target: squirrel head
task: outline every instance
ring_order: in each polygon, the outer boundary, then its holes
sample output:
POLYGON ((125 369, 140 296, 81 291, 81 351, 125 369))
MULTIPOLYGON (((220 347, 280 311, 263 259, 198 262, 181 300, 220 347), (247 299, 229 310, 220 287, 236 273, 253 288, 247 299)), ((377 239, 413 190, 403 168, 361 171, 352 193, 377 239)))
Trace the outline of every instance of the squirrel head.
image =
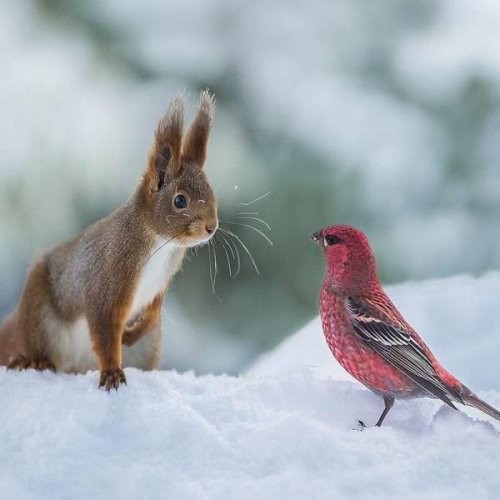
POLYGON ((160 119, 155 134, 154 141, 149 153, 147 168, 139 188, 139 195, 146 212, 148 224, 158 236, 171 240, 174 245, 187 247, 194 246, 207 241, 213 236, 218 227, 217 206, 216 199, 203 170, 206 157, 207 143, 215 106, 215 98, 206 90, 201 93, 196 116, 185 135, 183 131, 184 113, 184 102, 179 96, 171 103, 165 115, 160 119))

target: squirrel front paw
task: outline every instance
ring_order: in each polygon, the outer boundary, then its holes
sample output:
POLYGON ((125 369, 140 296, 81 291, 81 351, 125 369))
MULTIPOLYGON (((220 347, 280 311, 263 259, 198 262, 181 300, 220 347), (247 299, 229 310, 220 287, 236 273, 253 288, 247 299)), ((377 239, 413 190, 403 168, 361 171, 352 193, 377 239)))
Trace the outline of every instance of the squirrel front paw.
POLYGON ((21 354, 19 354, 11 359, 7 365, 7 369, 14 369, 19 371, 30 368, 40 371, 49 370, 55 372, 56 370, 54 364, 47 360, 42 358, 33 358, 33 359, 21 354))
POLYGON ((119 368, 114 369, 102 370, 101 373, 99 385, 99 388, 104 387, 105 390, 109 392, 113 387, 116 391, 121 383, 127 385, 126 378, 123 370, 119 368))

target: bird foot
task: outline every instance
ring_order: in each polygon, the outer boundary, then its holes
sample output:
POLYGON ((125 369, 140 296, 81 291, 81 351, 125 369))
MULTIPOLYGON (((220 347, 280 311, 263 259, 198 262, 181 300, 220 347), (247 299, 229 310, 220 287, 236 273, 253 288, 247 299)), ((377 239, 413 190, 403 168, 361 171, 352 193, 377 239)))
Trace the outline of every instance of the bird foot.
POLYGON ((366 426, 364 422, 360 420, 358 420, 356 426, 351 430, 359 431, 357 432, 362 432, 365 428, 366 430, 366 426))

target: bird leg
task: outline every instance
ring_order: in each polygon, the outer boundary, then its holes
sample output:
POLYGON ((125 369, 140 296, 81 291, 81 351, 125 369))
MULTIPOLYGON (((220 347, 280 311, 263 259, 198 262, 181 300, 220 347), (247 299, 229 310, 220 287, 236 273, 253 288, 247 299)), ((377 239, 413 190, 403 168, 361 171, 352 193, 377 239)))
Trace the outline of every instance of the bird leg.
POLYGON ((387 414, 394 404, 395 399, 393 397, 389 396, 384 396, 384 399, 385 407, 380 417, 375 425, 375 426, 380 427, 387 414))

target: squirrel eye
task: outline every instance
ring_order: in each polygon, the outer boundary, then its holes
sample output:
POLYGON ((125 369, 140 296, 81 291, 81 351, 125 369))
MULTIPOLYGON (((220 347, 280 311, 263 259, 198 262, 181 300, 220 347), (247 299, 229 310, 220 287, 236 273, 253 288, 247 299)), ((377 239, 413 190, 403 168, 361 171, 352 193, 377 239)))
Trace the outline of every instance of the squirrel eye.
POLYGON ((187 207, 188 203, 186 196, 182 194, 177 194, 174 199, 174 206, 178 209, 184 209, 187 207))
POLYGON ((324 239, 325 243, 330 246, 333 245, 341 243, 342 241, 338 236, 334 235, 326 235, 324 239))

